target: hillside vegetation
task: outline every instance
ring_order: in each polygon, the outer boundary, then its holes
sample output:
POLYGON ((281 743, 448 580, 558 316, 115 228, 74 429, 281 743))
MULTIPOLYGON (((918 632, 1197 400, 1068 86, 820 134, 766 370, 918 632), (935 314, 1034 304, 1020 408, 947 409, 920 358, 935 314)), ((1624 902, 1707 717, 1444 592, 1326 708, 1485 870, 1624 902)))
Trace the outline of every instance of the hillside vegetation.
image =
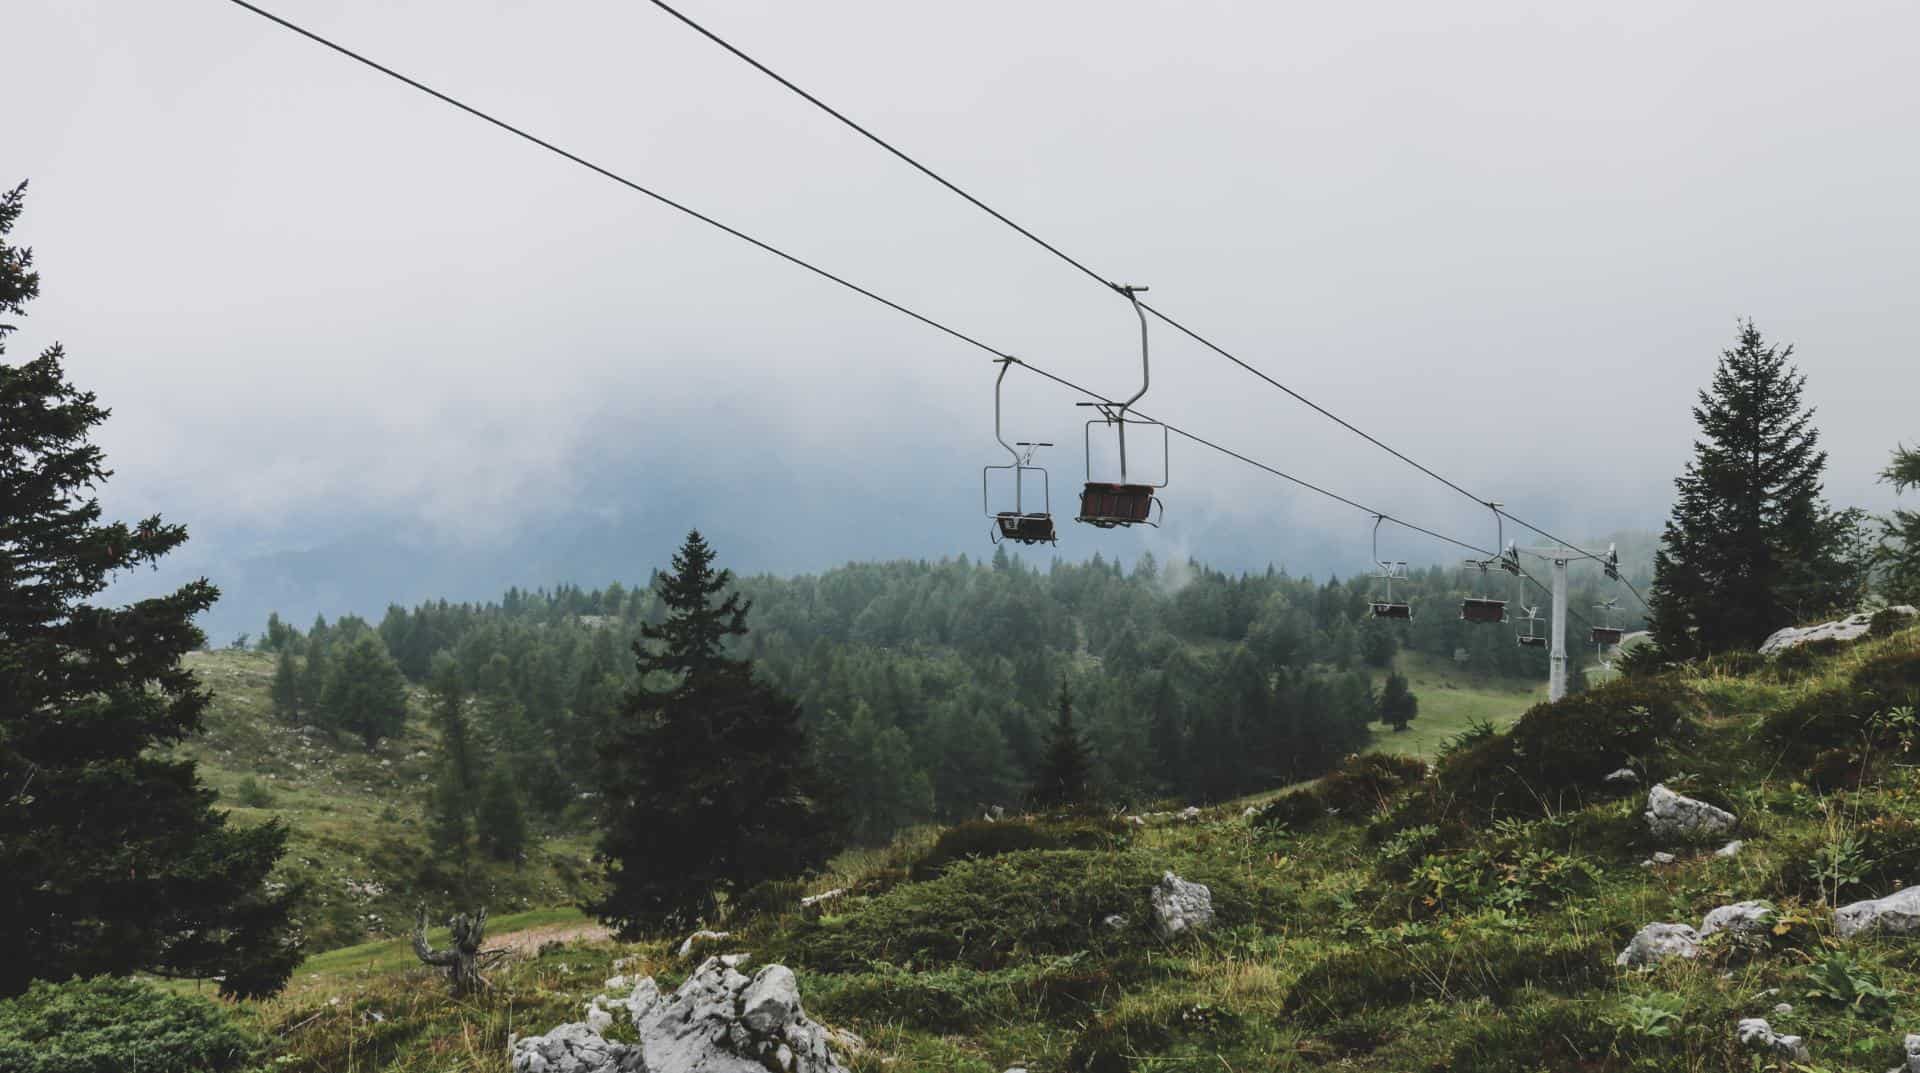
MULTIPOLYGON (((1834 934, 1833 906, 1892 892, 1920 879, 1920 781, 1913 705, 1920 700, 1920 631, 1911 628, 1835 651, 1804 651, 1773 663, 1733 656, 1650 680, 1626 680, 1531 711, 1508 731, 1475 730, 1454 740, 1425 776, 1418 765, 1367 757, 1252 814, 1221 808, 1190 822, 1163 815, 1143 827, 1102 815, 1032 817, 930 832, 836 862, 836 872, 736 908, 725 945, 794 967, 810 1012, 867 1040, 855 1070, 1259 1070, 1724 1071, 1790 1068, 1787 1060, 1742 1049, 1734 1024, 1755 1015, 1808 1042, 1806 1069, 1882 1072, 1898 1061, 1901 1035, 1920 1027, 1920 939, 1834 934), (1770 903, 1769 927, 1742 942, 1724 933, 1704 940, 1701 956, 1644 970, 1616 967, 1616 954, 1648 922, 1698 923, 1711 908, 1753 898, 1770 903), (1167 943, 1151 934, 1147 892, 1165 869, 1210 886, 1219 920, 1209 932, 1167 943), (1652 781, 1731 810, 1737 827, 1708 839, 1656 841, 1641 816, 1652 781), (848 886, 818 919, 798 912, 798 895, 848 886), (1621 765, 1641 773, 1637 788, 1604 779, 1621 765), (1731 857, 1714 853, 1730 837, 1744 843, 1731 857)), ((655 974, 671 986, 690 966, 671 957, 678 936, 637 944, 580 943, 549 948, 503 972, 492 995, 456 1004, 418 974, 388 972, 302 983, 256 1015, 286 1039, 283 1069, 504 1070, 506 1036, 572 1020, 614 972, 655 974)))

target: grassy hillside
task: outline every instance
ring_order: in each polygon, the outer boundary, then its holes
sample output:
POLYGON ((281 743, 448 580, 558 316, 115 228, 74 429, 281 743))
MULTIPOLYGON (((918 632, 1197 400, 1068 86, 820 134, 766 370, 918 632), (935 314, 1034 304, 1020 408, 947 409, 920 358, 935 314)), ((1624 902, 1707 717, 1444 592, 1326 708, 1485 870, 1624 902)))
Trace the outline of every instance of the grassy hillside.
MULTIPOLYGON (((299 885, 305 890, 300 918, 310 949, 325 950, 366 939, 405 934, 417 906, 425 900, 439 916, 456 898, 456 878, 434 865, 426 843, 423 808, 435 748, 422 714, 414 712, 404 733, 370 754, 356 741, 285 723, 273 716, 268 694, 274 667, 273 657, 260 653, 221 651, 190 654, 187 662, 213 696, 204 733, 183 748, 200 762, 203 781, 219 792, 237 824, 262 823, 277 817, 291 829, 289 849, 275 880, 299 885), (241 784, 250 777, 266 796, 249 805, 241 784)), ((532 844, 518 866, 483 861, 475 866, 474 895, 497 914, 569 903, 585 890, 593 875, 588 840, 549 833, 532 844)))
MULTIPOLYGON (((1036 818, 917 836, 885 851, 850 856, 809 888, 854 887, 820 920, 785 911, 733 919, 734 947, 796 968, 810 1012, 867 1038, 855 1071, 1141 1070, 1624 1071, 1887 1070, 1905 1033, 1920 1028, 1920 937, 1837 938, 1832 907, 1920 881, 1920 728, 1901 704, 1920 698, 1920 632, 1912 629, 1829 654, 1808 654, 1771 665, 1738 659, 1644 683, 1625 682, 1530 713, 1508 732, 1454 743, 1427 777, 1389 758, 1373 759, 1283 798, 1252 819, 1222 807, 1191 823, 1162 817, 1143 829, 1105 816, 1036 818), (1614 957, 1647 922, 1698 923, 1708 909, 1749 898, 1773 905, 1772 926, 1747 942, 1711 937, 1699 957, 1644 970, 1616 968, 1614 957), (1620 763, 1733 812, 1737 828, 1707 839, 1655 841, 1640 816, 1647 794, 1602 781, 1620 763), (1148 892, 1163 869, 1210 885, 1220 920, 1204 934, 1166 943, 1148 931, 1148 892), (1812 1057, 1803 1066, 1741 1050, 1733 1026, 1751 1015, 1806 1038, 1812 1057), (986 857, 942 861, 963 839, 986 857), (1745 843, 1731 858, 1713 852, 1731 836, 1745 843), (1672 863, 1645 864, 1655 850, 1674 853, 1672 863)), ((684 974, 669 936, 641 944, 576 941, 507 967, 489 997, 455 1004, 414 971, 311 977, 257 1014, 287 1041, 281 1068, 301 1070, 504 1070, 506 1035, 568 1021, 615 971, 657 973, 669 986, 684 974)))
POLYGON ((1402 652, 1396 658, 1396 669, 1407 678, 1419 702, 1419 714, 1406 731, 1397 733, 1377 725, 1371 748, 1398 755, 1431 757, 1443 743, 1481 721, 1504 729, 1531 705, 1547 698, 1546 684, 1469 673, 1451 662, 1420 653, 1402 652))

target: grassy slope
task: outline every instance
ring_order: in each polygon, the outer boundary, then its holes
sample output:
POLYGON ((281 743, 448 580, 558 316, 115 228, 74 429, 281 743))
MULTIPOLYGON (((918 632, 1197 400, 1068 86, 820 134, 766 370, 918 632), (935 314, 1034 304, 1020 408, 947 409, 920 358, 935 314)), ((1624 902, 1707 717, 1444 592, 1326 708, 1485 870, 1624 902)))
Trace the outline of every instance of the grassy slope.
MULTIPOLYGON (((277 816, 292 829, 278 879, 307 886, 301 917, 310 949, 323 950, 366 939, 402 935, 410 928, 415 907, 425 900, 439 916, 457 899, 452 879, 422 867, 429 860, 422 812, 435 742, 417 710, 404 733, 369 755, 356 741, 339 740, 312 728, 296 728, 272 716, 269 692, 275 662, 266 654, 222 651, 190 654, 187 662, 213 696, 204 733, 183 749, 200 762, 202 780, 219 792, 237 824, 261 823, 277 816), (269 792, 271 803, 258 809, 237 804, 238 788, 248 775, 269 792)), ((589 876, 589 846, 581 837, 538 839, 520 867, 482 862, 476 869, 474 889, 495 913, 568 903, 589 876)))
POLYGON ((1419 704, 1418 714, 1406 731, 1396 733, 1385 727, 1376 727, 1372 749, 1400 755, 1431 757, 1443 743, 1476 722, 1487 722, 1501 729, 1511 724, 1526 708, 1546 698, 1546 683, 1536 685, 1467 673, 1447 661, 1424 654, 1401 652, 1395 668, 1407 678, 1419 704))
MULTIPOLYGON (((1540 819, 1465 831, 1462 846, 1430 857, 1407 879, 1354 818, 1333 819, 1297 833, 1246 823, 1233 808, 1214 809, 1200 823, 1108 828, 1104 849, 1039 851, 954 866, 943 879, 907 883, 899 867, 925 851, 927 832, 892 850, 853 855, 813 886, 865 884, 819 923, 788 916, 733 921, 737 946, 795 967, 810 1012, 867 1037, 855 1073, 920 1070, 995 1073, 1015 1064, 1041 1071, 1305 1070, 1702 1071, 1786 1070, 1785 1063, 1740 1052, 1731 1039, 1737 1018, 1762 1014, 1811 1042, 1814 1070, 1885 1071, 1903 1033, 1920 1028, 1920 939, 1833 940, 1830 904, 1883 893, 1920 877, 1920 779, 1912 768, 1888 767, 1879 787, 1822 794, 1810 790, 1757 729, 1762 716, 1838 682, 1873 653, 1920 651, 1920 630, 1851 649, 1802 677, 1682 675, 1667 684, 1697 707, 1684 790, 1724 801, 1739 815, 1747 849, 1731 860, 1682 846, 1677 864, 1648 869, 1639 792, 1540 819), (1643 973, 1615 969, 1612 956, 1644 922, 1697 921, 1709 907, 1754 896, 1782 906, 1785 925, 1755 957, 1712 942, 1707 957, 1643 973), (1164 944, 1140 928, 1150 882, 1165 867, 1211 884, 1222 921, 1200 937, 1164 944), (1849 1002, 1822 997, 1816 968, 1884 992, 1849 1002), (1534 868, 1556 875, 1539 897, 1510 899, 1513 878, 1534 868), (1098 924, 1107 911, 1126 912, 1137 924, 1117 933, 1098 924), (1555 871, 1554 859, 1590 870, 1555 871)), ((455 1004, 415 972, 321 980, 257 1010, 270 1028, 288 1031, 282 1068, 297 1070, 503 1070, 506 1035, 569 1021, 614 971, 656 973, 671 987, 684 971, 668 955, 675 936, 648 943, 570 945, 504 969, 491 996, 455 1004)))

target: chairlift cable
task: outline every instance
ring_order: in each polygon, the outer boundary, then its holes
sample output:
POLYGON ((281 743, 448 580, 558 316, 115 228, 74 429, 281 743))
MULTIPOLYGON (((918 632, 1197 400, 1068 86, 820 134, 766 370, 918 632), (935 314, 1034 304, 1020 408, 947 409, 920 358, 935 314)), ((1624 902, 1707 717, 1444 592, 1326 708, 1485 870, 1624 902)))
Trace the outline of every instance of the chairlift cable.
MULTIPOLYGON (((652 189, 312 31, 245 0, 229 0, 233 4, 564 159, 786 261, 994 356, 1011 362, 1092 399, 1111 404, 1115 401, 916 311, 652 189)), ((1487 556, 1499 554, 1363 504, 1183 428, 1160 422, 1172 433, 1357 510, 1468 551, 1487 556)), ((1183 331, 1188 331, 1150 308, 1157 317, 1183 331)), ((1529 581, 1546 591, 1544 586, 1522 571, 1529 581)), ((1155 420, 1140 412, 1144 420, 1155 420)))
MULTIPOLYGON (((1125 289, 989 205, 885 139, 771 68, 664 0, 650 0, 658 8, 932 180, 1106 288, 1125 295, 1125 289)), ((1427 476, 1484 506, 1490 502, 1414 459, 1280 381, 1147 302, 1139 301, 1139 306, 1165 324, 1427 476)), ((1566 547, 1578 557, 1602 562, 1602 558, 1497 507, 1496 511, 1523 527, 1566 547)), ((1622 581, 1643 605, 1647 603, 1636 588, 1623 577, 1622 581)))

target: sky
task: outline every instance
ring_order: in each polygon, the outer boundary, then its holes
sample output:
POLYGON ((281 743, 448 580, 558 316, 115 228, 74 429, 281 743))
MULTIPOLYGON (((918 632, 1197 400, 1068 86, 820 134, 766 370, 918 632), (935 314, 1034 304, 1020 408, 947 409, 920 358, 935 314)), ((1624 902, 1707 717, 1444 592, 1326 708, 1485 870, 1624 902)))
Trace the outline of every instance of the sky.
MULTIPOLYGON (((1920 236, 1920 139, 1912 137, 1920 9, 1897 3, 1368 4, 771 2, 686 0, 681 9, 1113 281, 1150 285, 1151 302, 1276 378, 1480 495, 1565 536, 1658 528, 1695 433, 1688 407, 1745 316, 1795 351, 1830 459, 1829 498, 1883 511, 1894 498, 1875 478, 1896 443, 1920 440, 1912 255, 1920 236)), ((103 498, 121 516, 160 511, 195 534, 170 570, 206 573, 229 592, 229 626, 271 605, 299 614, 529 585, 641 578, 695 524, 744 570, 812 571, 853 559, 989 553, 979 467, 1005 458, 993 441, 989 356, 369 71, 224 0, 11 0, 0 48, 16 99, 0 149, 0 182, 33 181, 15 240, 35 246, 44 290, 8 349, 11 361, 62 341, 71 377, 114 410, 99 438, 116 473, 103 498)), ((269 9, 972 336, 1111 397, 1139 387, 1138 327, 1127 304, 645 3, 604 0, 265 0, 269 9)), ((1481 545, 1505 537, 1489 514, 1190 341, 1156 326, 1146 411, 1362 503, 1481 545)), ((1098 531, 1064 522, 1059 554, 1363 569, 1371 517, 1176 439, 1166 466, 1165 529, 1098 531)), ((1077 396, 1017 369, 1005 386, 1008 438, 1047 440, 1054 513, 1066 517, 1087 467, 1077 396)), ((1406 532, 1383 534, 1382 556, 1439 562, 1456 551, 1406 532)))

